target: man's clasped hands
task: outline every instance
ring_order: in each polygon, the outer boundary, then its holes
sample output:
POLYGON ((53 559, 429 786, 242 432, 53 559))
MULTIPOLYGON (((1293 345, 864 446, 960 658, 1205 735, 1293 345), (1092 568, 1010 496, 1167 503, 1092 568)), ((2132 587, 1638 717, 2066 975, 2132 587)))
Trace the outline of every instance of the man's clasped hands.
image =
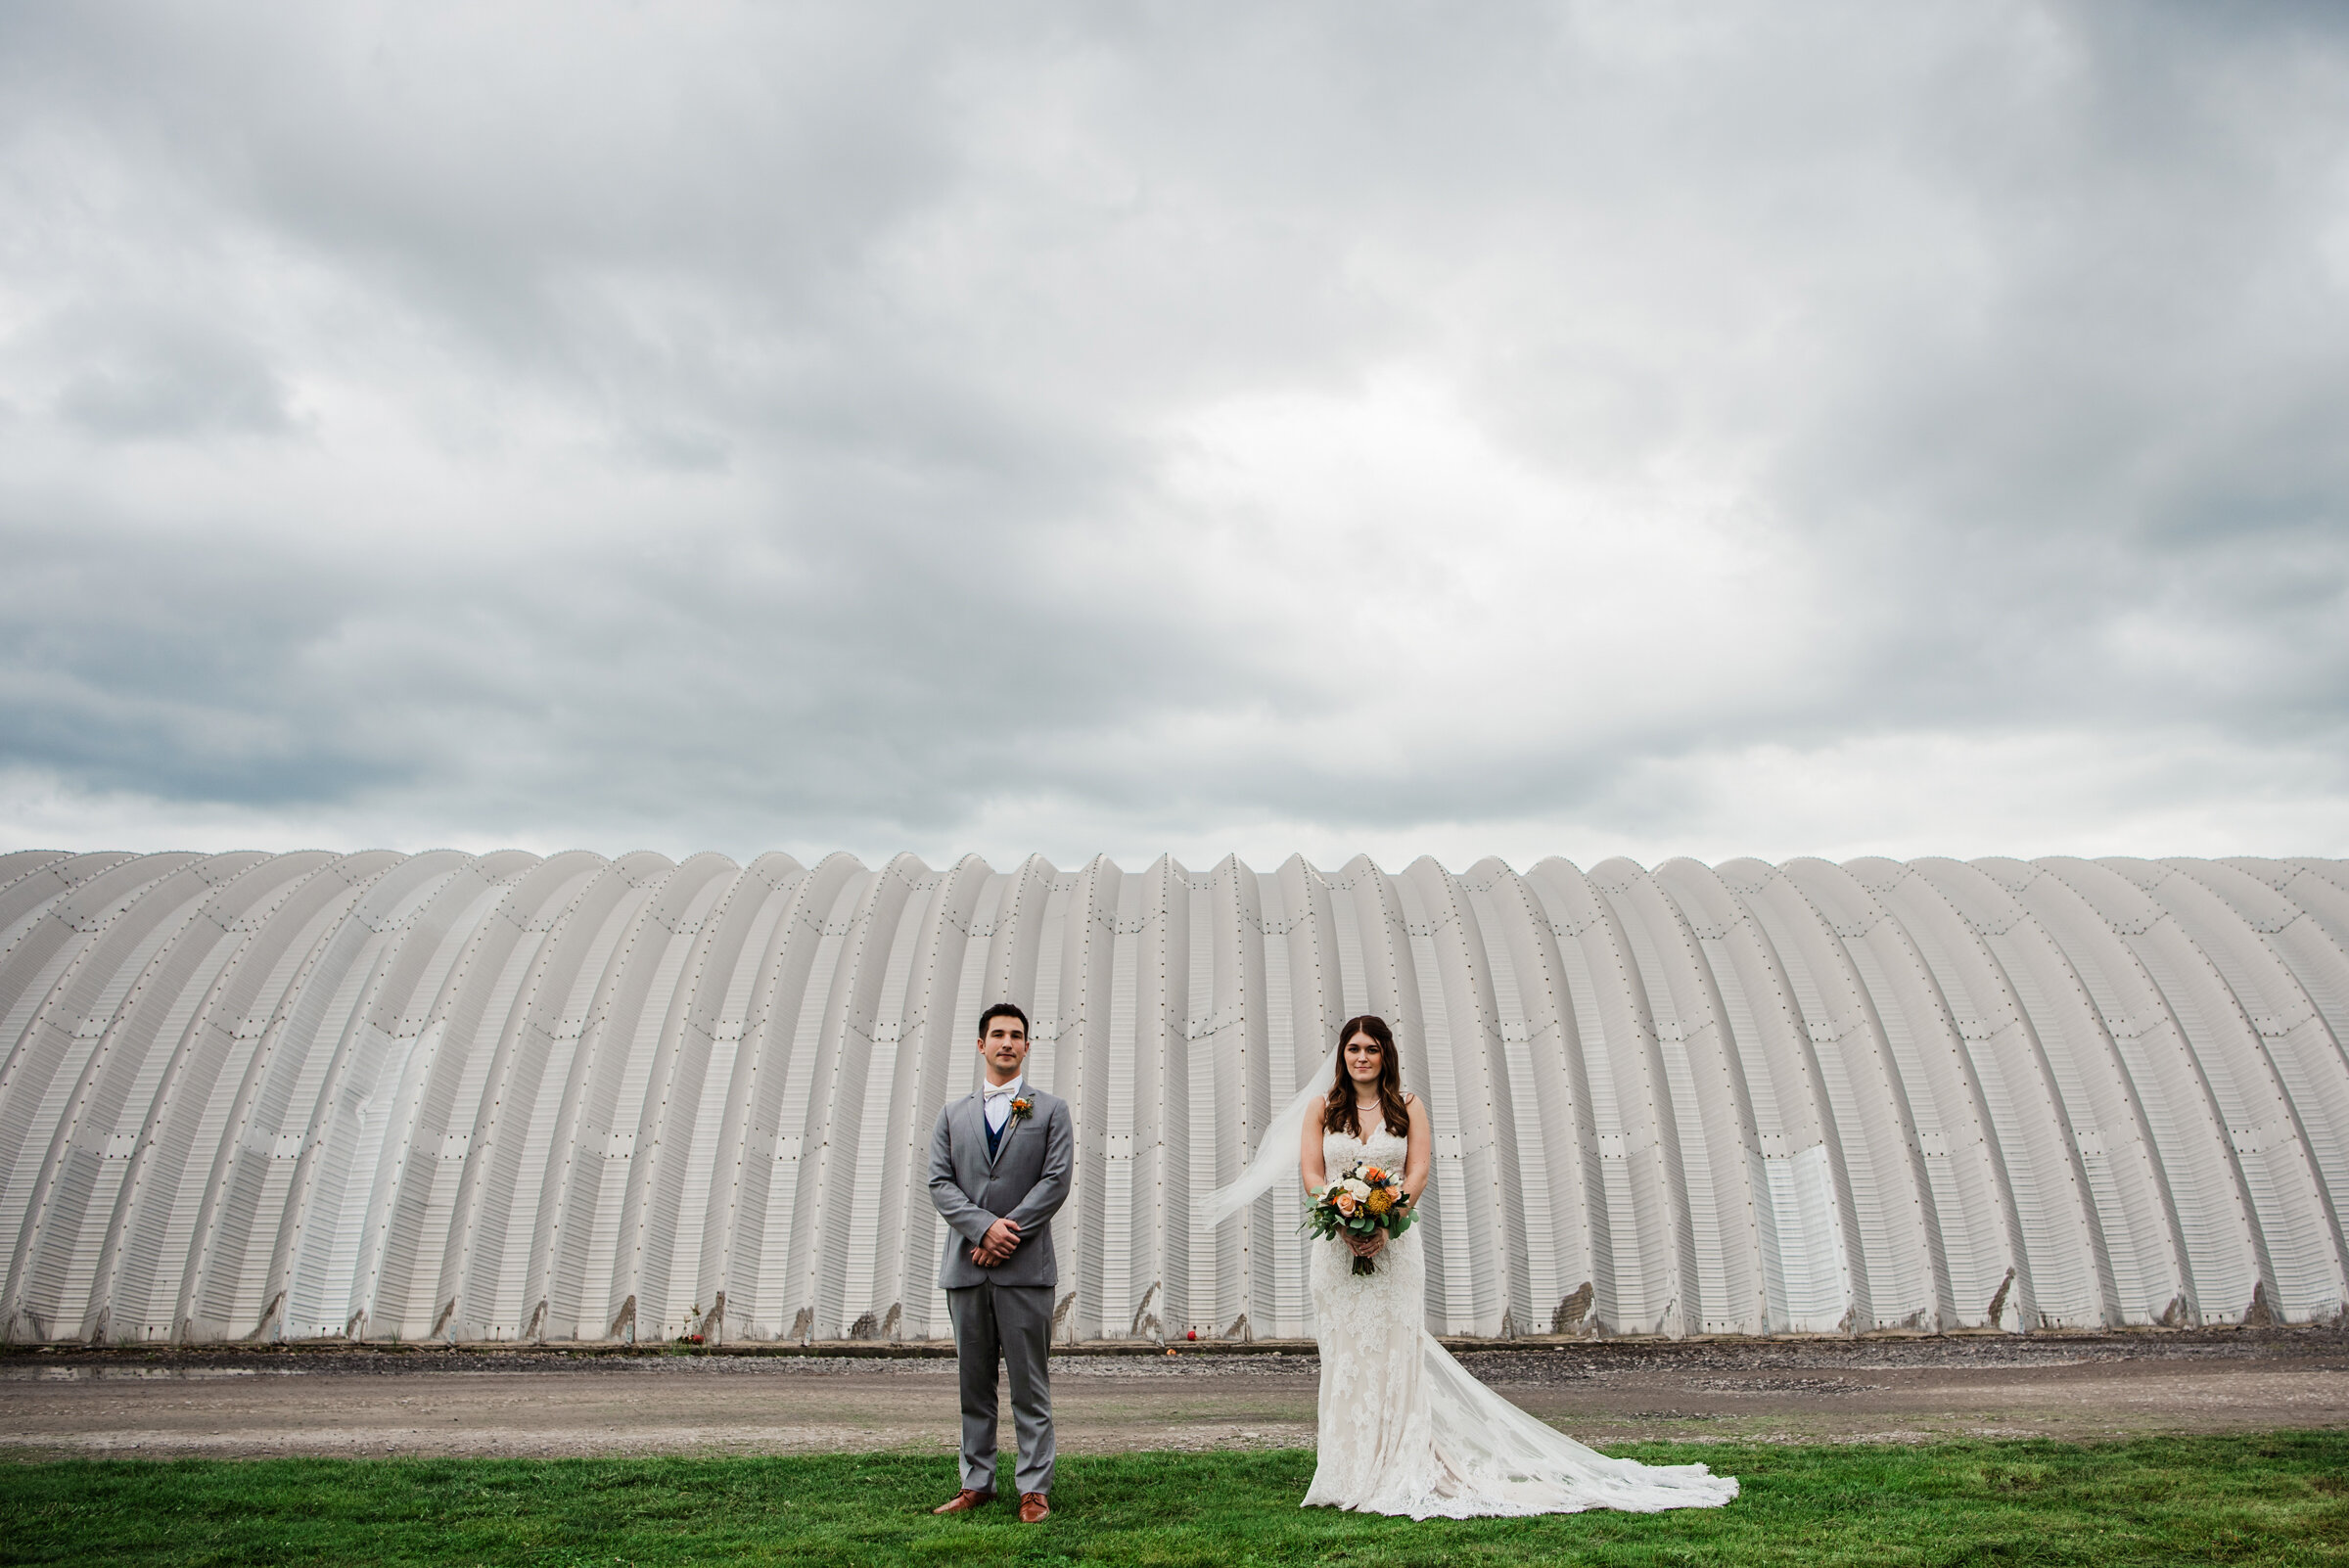
POLYGON ((970 1251, 973 1263, 985 1268, 998 1267, 1010 1258, 1022 1239, 1018 1222, 1008 1218, 998 1218, 989 1228, 978 1245, 970 1251))

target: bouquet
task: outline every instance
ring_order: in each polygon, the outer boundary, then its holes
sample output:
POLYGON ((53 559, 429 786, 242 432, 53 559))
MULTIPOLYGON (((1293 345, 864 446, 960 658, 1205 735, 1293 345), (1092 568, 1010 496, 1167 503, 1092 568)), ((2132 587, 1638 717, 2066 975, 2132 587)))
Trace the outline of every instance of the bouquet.
MULTIPOLYGON (((1356 1164, 1314 1195, 1307 1211, 1303 1227, 1317 1238, 1330 1239, 1344 1234, 1365 1237, 1381 1229, 1398 1236, 1410 1226, 1414 1217, 1399 1172, 1365 1162, 1356 1164)), ((1359 1275, 1375 1273, 1374 1259, 1358 1255, 1352 1260, 1352 1272, 1359 1275)))

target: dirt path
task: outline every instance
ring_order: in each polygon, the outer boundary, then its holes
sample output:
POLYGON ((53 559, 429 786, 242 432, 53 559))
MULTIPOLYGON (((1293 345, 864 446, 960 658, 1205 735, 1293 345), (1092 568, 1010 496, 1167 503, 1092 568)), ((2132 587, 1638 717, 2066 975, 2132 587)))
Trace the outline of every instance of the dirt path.
MULTIPOLYGON (((0 1357, 0 1452, 20 1458, 104 1454, 157 1456, 781 1453, 875 1448, 952 1448, 956 1404, 951 1361, 770 1356, 687 1358, 499 1352, 16 1352, 0 1357)), ((1669 1344, 1618 1342, 1466 1351, 1465 1364, 1515 1402, 1590 1443, 1646 1438, 1784 1441, 1914 1441, 1957 1436, 2040 1436, 2085 1441, 2141 1433, 2349 1425, 2349 1333, 2310 1329, 2134 1335, 1669 1344)), ((1311 1445, 1317 1365, 1311 1354, 1205 1354, 1163 1358, 1071 1355, 1053 1360, 1057 1429, 1066 1452, 1311 1445)))

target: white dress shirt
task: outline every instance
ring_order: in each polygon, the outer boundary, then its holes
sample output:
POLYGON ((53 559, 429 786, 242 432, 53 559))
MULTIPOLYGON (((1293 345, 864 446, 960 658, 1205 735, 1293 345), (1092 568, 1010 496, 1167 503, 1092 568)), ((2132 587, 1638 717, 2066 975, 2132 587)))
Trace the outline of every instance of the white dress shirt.
POLYGON ((1024 1075, 1001 1086, 983 1082, 984 1111, 990 1131, 999 1135, 1011 1113, 1011 1102, 1022 1093, 1024 1079, 1024 1075))

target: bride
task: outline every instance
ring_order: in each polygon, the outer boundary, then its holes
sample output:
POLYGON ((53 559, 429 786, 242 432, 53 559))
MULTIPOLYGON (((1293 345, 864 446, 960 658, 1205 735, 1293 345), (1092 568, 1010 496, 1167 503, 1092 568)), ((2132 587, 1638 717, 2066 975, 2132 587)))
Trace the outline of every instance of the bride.
MULTIPOLYGON (((1734 1478, 1713 1476, 1706 1465, 1653 1466, 1608 1457, 1568 1438, 1492 1392, 1465 1370, 1423 1325, 1425 1270, 1420 1228, 1310 1242, 1310 1280, 1320 1357, 1317 1466, 1304 1503, 1420 1518, 1570 1512, 1595 1508, 1646 1511, 1726 1504, 1739 1494, 1734 1478), (1350 1253, 1376 1260, 1373 1272, 1356 1273, 1350 1253)), ((1299 1165, 1310 1201, 1332 1176, 1362 1159, 1403 1168, 1405 1201, 1415 1206, 1430 1176, 1432 1132, 1425 1102, 1402 1089, 1400 1057, 1385 1020, 1367 1014, 1345 1023, 1334 1057, 1269 1130, 1250 1171, 1210 1200, 1210 1219, 1224 1219, 1275 1184, 1285 1125, 1295 1118, 1299 1165)))

